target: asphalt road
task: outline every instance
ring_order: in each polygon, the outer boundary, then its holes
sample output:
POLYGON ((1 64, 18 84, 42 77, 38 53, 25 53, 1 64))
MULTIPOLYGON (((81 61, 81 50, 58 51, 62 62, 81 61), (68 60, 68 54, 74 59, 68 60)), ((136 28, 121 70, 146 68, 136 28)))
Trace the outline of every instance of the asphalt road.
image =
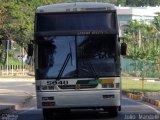
MULTIPOLYGON (((118 117, 112 118, 114 117, 109 117, 109 115, 101 110, 73 110, 69 113, 63 114, 55 114, 55 120, 159 120, 160 118, 160 111, 159 111, 152 107, 148 105, 138 101, 131 100, 125 97, 123 97, 122 100, 122 111, 120 112, 119 113, 118 117)), ((12 115, 18 116, 18 119, 16 120, 43 120, 42 111, 42 110, 36 108, 36 101, 34 98, 34 101, 27 107, 22 110, 12 113, 12 115)))
POLYGON ((35 85, 32 83, 34 83, 34 79, 33 79, 25 78, 27 79, 22 78, 18 78, 18 79, 15 78, 11 79, 13 78, 7 79, 8 78, 3 79, 5 78, 0 78, 0 89, 7 90, 7 91, 10 90, 16 91, 29 93, 30 94, 35 95, 35 85))
MULTIPOLYGON (((152 106, 149 105, 139 101, 135 101, 124 97, 122 99, 122 111, 120 112, 119 113, 118 117, 112 118, 106 113, 105 113, 101 110, 72 110, 70 113, 66 114, 55 114, 55 120, 107 120, 105 119, 110 120, 160 120, 160 114, 159 116, 160 111, 159 111, 152 106)), ((25 108, 21 110, 17 111, 14 112, 6 115, 12 115, 18 118, 19 119, 2 119, 5 120, 43 120, 42 111, 43 110, 37 109, 36 104, 36 98, 34 97, 34 100, 25 108)), ((15 80, 11 80, 3 81, 5 80, 0 80, 0 88, 8 90, 8 89, 13 90, 24 91, 28 93, 30 93, 34 96, 35 96, 35 88, 34 84, 31 84, 35 81, 31 80, 25 80, 19 81, 15 80)), ((1 117, 0 120, 2 120, 1 117)))

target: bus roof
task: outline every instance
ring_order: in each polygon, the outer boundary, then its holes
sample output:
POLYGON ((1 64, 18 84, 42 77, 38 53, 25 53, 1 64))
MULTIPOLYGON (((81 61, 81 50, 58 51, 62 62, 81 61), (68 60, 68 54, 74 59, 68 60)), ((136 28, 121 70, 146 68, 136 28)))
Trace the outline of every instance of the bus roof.
POLYGON ((71 3, 64 3, 56 4, 41 6, 36 9, 36 13, 57 12, 70 12, 74 11, 72 12, 77 11, 99 11, 112 10, 116 10, 116 6, 113 4, 108 3, 94 2, 75 2, 71 3))

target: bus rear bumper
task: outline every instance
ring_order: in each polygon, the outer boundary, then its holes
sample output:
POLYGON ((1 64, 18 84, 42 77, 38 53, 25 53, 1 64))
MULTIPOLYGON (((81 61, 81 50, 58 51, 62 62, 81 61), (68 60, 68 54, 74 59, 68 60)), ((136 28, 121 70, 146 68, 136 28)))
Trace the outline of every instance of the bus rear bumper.
POLYGON ((120 90, 95 90, 93 91, 77 91, 53 92, 37 92, 37 107, 40 108, 99 108, 110 107, 115 106, 120 107, 120 90))

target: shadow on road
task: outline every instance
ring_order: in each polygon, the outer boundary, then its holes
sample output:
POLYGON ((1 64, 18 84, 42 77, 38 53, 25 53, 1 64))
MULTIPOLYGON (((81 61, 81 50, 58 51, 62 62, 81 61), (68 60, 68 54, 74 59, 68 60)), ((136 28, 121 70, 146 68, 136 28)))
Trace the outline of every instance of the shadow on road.
POLYGON ((110 114, 106 113, 108 112, 96 111, 91 110, 93 111, 90 110, 86 111, 82 110, 84 111, 72 111, 69 113, 60 113, 54 114, 54 116, 55 120, 81 120, 79 119, 84 120, 92 120, 99 119, 97 120, 101 119, 105 119, 114 118, 108 115, 110 114))

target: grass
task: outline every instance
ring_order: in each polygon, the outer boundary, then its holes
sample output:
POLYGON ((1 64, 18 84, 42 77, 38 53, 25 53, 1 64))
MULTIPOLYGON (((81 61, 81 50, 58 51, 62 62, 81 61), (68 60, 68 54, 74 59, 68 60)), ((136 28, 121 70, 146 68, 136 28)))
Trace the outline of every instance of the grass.
POLYGON ((122 77, 122 90, 132 92, 138 93, 141 92, 158 92, 159 91, 160 93, 160 82, 150 82, 144 81, 143 90, 142 87, 142 82, 140 79, 139 81, 128 79, 123 79, 122 77))
MULTIPOLYGON (((21 60, 17 59, 14 58, 10 57, 9 57, 8 60, 8 65, 22 65, 22 60, 20 59, 21 60)), ((5 64, 2 62, 5 62, 1 60, 3 59, 0 59, 0 66, 3 66, 5 64)))

